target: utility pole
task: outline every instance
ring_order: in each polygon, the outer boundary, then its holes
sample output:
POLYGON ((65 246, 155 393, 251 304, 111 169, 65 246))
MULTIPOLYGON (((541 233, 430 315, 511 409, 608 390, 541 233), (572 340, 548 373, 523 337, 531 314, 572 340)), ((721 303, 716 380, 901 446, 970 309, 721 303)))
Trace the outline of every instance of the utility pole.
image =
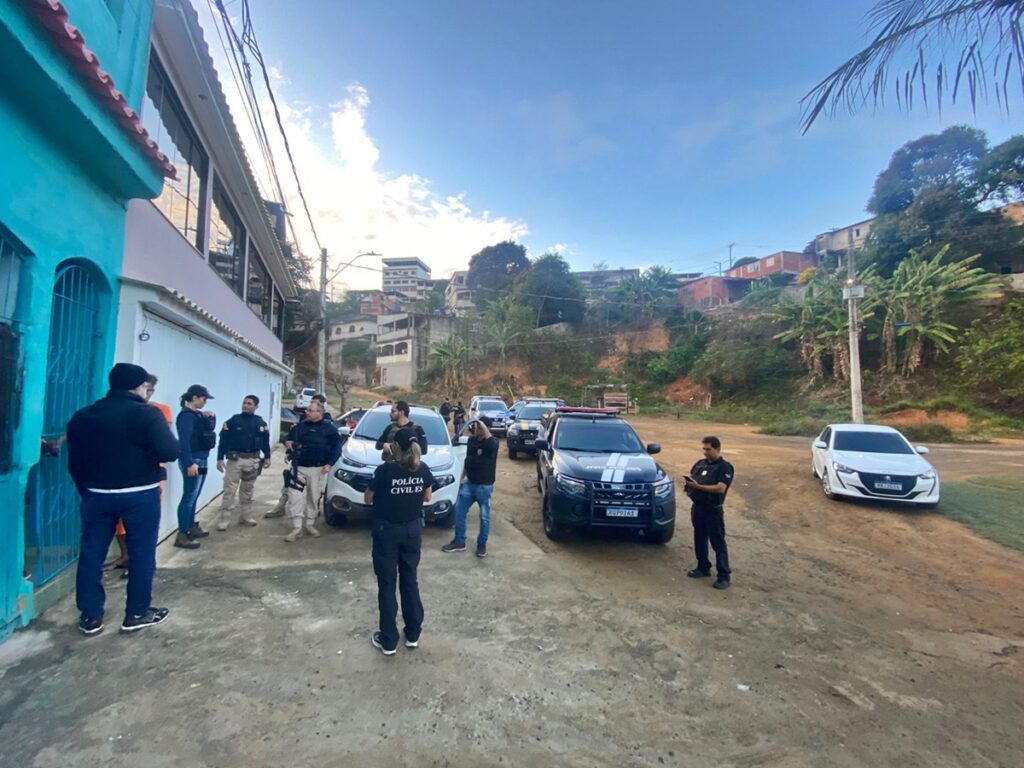
POLYGON ((321 326, 319 330, 318 351, 318 366, 316 387, 318 392, 325 395, 326 367, 326 337, 327 333, 326 312, 327 266, 327 249, 322 247, 320 258, 320 318, 321 326))
POLYGON ((848 300, 849 326, 849 347, 852 421, 857 424, 864 424, 861 371, 859 348, 859 322, 857 306, 856 302, 864 297, 864 285, 857 285, 855 270, 855 253, 852 248, 847 251, 847 259, 848 275, 843 292, 843 297, 848 300))
POLYGON ((728 260, 728 265, 731 270, 733 263, 733 249, 736 245, 736 243, 730 243, 728 246, 729 253, 728 260))

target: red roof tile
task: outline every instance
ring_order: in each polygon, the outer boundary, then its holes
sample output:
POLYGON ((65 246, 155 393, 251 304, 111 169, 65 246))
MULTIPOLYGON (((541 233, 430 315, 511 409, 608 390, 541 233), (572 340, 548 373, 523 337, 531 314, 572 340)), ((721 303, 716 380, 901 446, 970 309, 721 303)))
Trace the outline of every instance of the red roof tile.
POLYGON ((54 43, 68 58, 73 69, 96 96, 103 108, 109 113, 151 164, 165 177, 176 178, 176 170, 165 154, 161 152, 142 124, 139 115, 129 106, 122 93, 117 89, 111 76, 101 68, 99 60, 93 52, 89 50, 80 31, 69 22, 68 12, 59 0, 30 0, 27 4, 29 10, 50 35, 54 43))

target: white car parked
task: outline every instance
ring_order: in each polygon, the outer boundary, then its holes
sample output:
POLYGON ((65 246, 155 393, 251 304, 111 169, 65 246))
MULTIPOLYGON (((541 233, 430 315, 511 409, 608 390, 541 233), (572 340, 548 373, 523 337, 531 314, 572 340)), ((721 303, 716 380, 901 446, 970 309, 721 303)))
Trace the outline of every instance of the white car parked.
POLYGON ((812 473, 821 480, 824 495, 831 499, 843 498, 884 499, 933 508, 940 501, 940 486, 937 471, 921 456, 928 453, 928 448, 921 446, 914 447, 901 433, 892 427, 856 424, 834 424, 826 427, 812 444, 812 473))
MULTIPOLYGON (((367 517, 370 511, 363 503, 363 494, 369 486, 374 470, 383 462, 382 451, 375 448, 375 443, 390 422, 390 405, 385 404, 373 408, 362 417, 345 442, 340 459, 332 468, 327 483, 325 519, 329 525, 342 525, 350 517, 367 517)), ((465 446, 453 445, 445 421, 432 409, 413 405, 410 410, 410 419, 424 430, 429 447, 423 459, 434 477, 432 501, 423 508, 425 521, 445 526, 453 526, 456 500, 465 457, 465 446)), ((343 426, 338 429, 343 436, 349 433, 349 427, 343 426)))
POLYGON ((303 387, 295 397, 294 406, 295 410, 303 410, 307 409, 312 401, 313 395, 316 394, 316 390, 311 387, 303 387))

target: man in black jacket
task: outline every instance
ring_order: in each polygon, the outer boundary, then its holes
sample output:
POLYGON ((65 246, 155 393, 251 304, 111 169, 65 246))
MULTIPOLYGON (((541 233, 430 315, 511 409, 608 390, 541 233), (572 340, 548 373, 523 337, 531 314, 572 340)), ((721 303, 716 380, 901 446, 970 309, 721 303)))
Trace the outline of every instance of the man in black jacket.
POLYGON ((323 407, 319 401, 313 400, 307 409, 306 418, 291 429, 285 443, 286 447, 292 454, 292 470, 296 476, 288 488, 288 511, 292 521, 293 529, 284 539, 288 542, 294 542, 305 533, 315 538, 321 535, 314 525, 318 512, 319 500, 326 487, 328 473, 340 457, 342 448, 340 436, 334 424, 323 417, 323 407))
POLYGON ((426 454, 428 445, 423 428, 410 420, 410 405, 405 401, 396 401, 391 407, 390 414, 391 422, 384 430, 375 445, 376 449, 383 451, 383 458, 388 461, 391 457, 390 448, 398 429, 409 428, 414 431, 422 454, 426 454))
POLYGON ((82 532, 76 584, 77 605, 80 611, 79 631, 88 636, 103 630, 105 596, 101 571, 119 518, 124 522, 130 566, 127 589, 126 614, 120 630, 127 634, 165 621, 169 610, 150 605, 160 513, 161 463, 177 459, 179 445, 160 411, 145 402, 148 372, 137 364, 117 363, 108 374, 110 389, 105 397, 75 413, 67 425, 68 468, 82 498, 81 505, 82 532))

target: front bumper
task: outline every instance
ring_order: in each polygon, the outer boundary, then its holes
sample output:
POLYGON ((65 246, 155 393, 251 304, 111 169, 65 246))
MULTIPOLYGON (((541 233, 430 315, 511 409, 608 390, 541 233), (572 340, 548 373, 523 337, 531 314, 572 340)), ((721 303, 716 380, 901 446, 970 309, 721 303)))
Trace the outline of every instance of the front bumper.
POLYGON ((506 422, 493 420, 489 431, 493 434, 502 436, 506 435, 508 426, 506 422))
POLYGON ((655 498, 652 490, 644 493, 614 490, 599 491, 589 486, 586 497, 568 493, 552 481, 548 488, 552 515, 557 524, 578 528, 597 527, 657 531, 675 523, 676 501, 674 494, 664 498, 655 498), (613 516, 615 509, 636 510, 636 517, 613 516), (632 494, 621 501, 615 497, 615 493, 632 494))
POLYGON ((536 453, 535 442, 537 436, 536 432, 519 432, 517 433, 509 433, 506 438, 506 442, 507 448, 511 451, 536 453))
MULTIPOLYGON (((345 515, 352 518, 365 518, 370 516, 372 508, 364 504, 364 492, 369 486, 372 474, 360 473, 350 482, 341 481, 335 474, 338 469, 337 464, 331 471, 327 486, 327 501, 335 513, 345 515)), ((433 488, 432 501, 423 507, 424 518, 428 523, 444 518, 454 511, 459 488, 459 483, 454 481, 446 485, 433 488)))
POLYGON ((906 504, 921 504, 934 505, 940 501, 940 485, 938 477, 928 480, 913 476, 883 476, 867 473, 830 471, 831 487, 834 494, 850 498, 890 501, 906 504), (878 488, 879 482, 894 485, 900 488, 878 488))

